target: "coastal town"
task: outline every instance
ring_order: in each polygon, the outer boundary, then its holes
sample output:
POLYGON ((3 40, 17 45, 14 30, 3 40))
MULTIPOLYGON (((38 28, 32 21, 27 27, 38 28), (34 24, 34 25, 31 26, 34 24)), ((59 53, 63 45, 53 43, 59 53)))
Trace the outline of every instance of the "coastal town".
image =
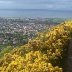
MULTIPOLYGON (((14 45, 19 44, 17 45, 22 44, 28 43, 27 42, 28 40, 34 38, 32 37, 36 36, 37 32, 41 32, 57 24, 59 24, 59 21, 57 21, 53 19, 45 18, 38 18, 34 19, 30 18, 21 18, 23 19, 19 18, 0 18, 0 45, 14 45)), ((61 23, 63 20, 60 21, 61 23)))

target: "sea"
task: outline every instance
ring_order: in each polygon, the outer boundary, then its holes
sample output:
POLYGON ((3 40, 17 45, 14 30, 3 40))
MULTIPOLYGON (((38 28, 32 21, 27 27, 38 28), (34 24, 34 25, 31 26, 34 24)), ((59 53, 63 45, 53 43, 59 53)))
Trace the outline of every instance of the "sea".
POLYGON ((0 9, 0 17, 15 17, 28 18, 35 18, 39 17, 44 18, 72 18, 72 11, 70 10, 54 10, 40 9, 0 9))

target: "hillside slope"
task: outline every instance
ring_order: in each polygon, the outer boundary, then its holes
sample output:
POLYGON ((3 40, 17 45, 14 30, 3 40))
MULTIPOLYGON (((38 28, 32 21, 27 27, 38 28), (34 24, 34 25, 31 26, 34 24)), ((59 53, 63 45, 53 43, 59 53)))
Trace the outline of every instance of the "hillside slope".
POLYGON ((72 21, 67 21, 63 23, 54 27, 53 27, 49 30, 43 33, 39 33, 37 37, 34 39, 29 41, 28 44, 24 44, 26 45, 19 47, 21 48, 17 48, 13 49, 11 53, 9 53, 5 54, 3 58, 0 61, 0 72, 63 72, 63 67, 64 57, 66 56, 66 52, 68 48, 69 44, 69 40, 71 39, 72 35, 72 21))

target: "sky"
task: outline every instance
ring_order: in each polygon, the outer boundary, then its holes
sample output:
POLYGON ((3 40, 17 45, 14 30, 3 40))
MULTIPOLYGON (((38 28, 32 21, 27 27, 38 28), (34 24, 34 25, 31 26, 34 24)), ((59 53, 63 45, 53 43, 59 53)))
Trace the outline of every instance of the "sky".
POLYGON ((0 0, 0 9, 43 9, 56 10, 72 10, 72 0, 0 0))

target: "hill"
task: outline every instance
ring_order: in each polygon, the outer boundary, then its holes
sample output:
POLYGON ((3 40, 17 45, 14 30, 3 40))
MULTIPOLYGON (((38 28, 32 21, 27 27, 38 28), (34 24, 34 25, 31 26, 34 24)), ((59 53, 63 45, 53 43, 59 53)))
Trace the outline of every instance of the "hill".
POLYGON ((39 33, 37 37, 31 40, 28 40, 30 41, 26 44, 18 48, 14 48, 10 53, 6 53, 2 59, 0 59, 0 72, 63 72, 64 68, 64 60, 66 56, 68 47, 69 47, 69 42, 72 37, 72 21, 65 21, 65 22, 58 25, 54 27, 53 27, 47 31, 43 32, 44 33, 39 33))

